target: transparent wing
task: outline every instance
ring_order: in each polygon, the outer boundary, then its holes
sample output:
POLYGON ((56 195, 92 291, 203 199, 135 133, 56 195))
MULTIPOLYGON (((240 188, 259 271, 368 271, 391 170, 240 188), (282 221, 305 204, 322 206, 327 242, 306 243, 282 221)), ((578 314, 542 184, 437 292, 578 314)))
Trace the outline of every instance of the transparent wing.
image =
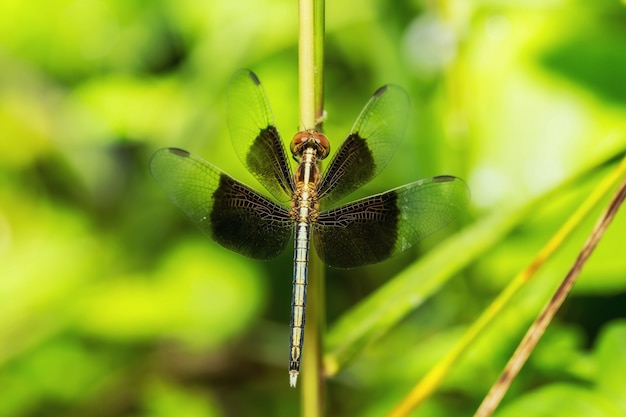
POLYGON ((277 200, 282 202, 289 201, 294 188, 290 165, 286 157, 285 149, 275 125, 269 102, 259 80, 254 73, 248 70, 239 70, 231 79, 229 86, 228 108, 227 117, 233 145, 240 160, 253 175, 277 200))
POLYGON ((286 209, 278 205, 236 180, 206 161, 186 151, 176 148, 165 148, 157 151, 150 160, 150 169, 156 181, 176 206, 182 209, 201 230, 221 245, 240 254, 257 259, 269 259, 281 253, 289 241, 292 234, 293 224, 286 209))
POLYGON ((313 227, 314 244, 321 259, 332 267, 350 268, 383 261, 409 248, 429 235, 444 227, 463 212, 469 201, 469 191, 464 181, 453 176, 439 176, 411 183, 384 193, 362 199, 321 213, 313 227))
POLYGON ((409 110, 409 100, 407 92, 397 85, 386 85, 377 90, 361 112, 349 135, 335 154, 326 171, 318 188, 318 192, 324 207, 328 207, 374 178, 388 163, 405 131, 409 110))

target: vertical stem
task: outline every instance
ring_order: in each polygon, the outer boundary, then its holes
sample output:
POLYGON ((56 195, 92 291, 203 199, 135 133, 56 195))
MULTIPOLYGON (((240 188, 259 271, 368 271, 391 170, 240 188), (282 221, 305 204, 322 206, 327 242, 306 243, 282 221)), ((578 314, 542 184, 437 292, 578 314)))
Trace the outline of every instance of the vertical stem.
MULTIPOLYGON (((324 19, 324 0, 299 0, 299 76, 300 130, 314 129, 321 130, 321 124, 323 113, 323 73, 324 19)), ((320 417, 323 412, 324 395, 322 351, 323 346, 322 339, 325 324, 324 281, 324 267, 316 254, 310 253, 309 278, 304 336, 305 343, 303 348, 301 380, 302 394, 301 415, 305 417, 320 417)))
POLYGON ((301 123, 300 130, 315 129, 321 130, 321 122, 323 114, 323 68, 324 46, 324 0, 299 0, 299 72, 300 116, 301 123))
POLYGON ((324 279, 324 266, 316 255, 310 257, 309 277, 307 311, 307 316, 305 328, 305 343, 303 352, 301 377, 302 381, 302 390, 301 415, 305 417, 319 417, 323 415, 325 394, 324 385, 323 364, 322 360, 323 354, 323 348, 322 337, 325 331, 324 279))

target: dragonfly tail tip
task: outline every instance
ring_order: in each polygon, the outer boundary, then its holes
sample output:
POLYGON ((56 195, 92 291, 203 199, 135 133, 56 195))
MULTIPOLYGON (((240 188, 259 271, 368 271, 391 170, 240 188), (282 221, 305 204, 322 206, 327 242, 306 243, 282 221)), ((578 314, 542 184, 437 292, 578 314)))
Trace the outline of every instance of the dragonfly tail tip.
POLYGON ((292 387, 296 387, 298 372, 296 371, 290 371, 290 377, 289 375, 290 385, 292 387))

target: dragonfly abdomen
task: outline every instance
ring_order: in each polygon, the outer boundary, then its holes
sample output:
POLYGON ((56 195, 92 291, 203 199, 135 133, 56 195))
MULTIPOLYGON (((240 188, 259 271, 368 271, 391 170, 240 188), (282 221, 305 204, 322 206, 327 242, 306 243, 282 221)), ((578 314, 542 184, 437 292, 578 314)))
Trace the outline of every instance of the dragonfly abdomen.
POLYGON ((319 170, 317 166, 318 151, 314 146, 303 148, 303 153, 299 155, 300 163, 294 176, 296 187, 292 201, 291 215, 296 224, 294 243, 294 256, 293 289, 291 312, 290 339, 290 362, 289 366, 290 386, 295 387, 299 373, 304 336, 304 332, 306 301, 306 288, 308 280, 308 269, 310 237, 310 223, 316 220, 319 206, 317 195, 317 184, 319 180, 319 170))
POLYGON ((291 307, 290 338, 290 363, 289 367, 290 381, 290 386, 295 386, 299 372, 304 336, 305 315, 306 303, 306 290, 308 279, 308 261, 310 230, 310 225, 306 222, 298 222, 295 234, 294 245, 295 246, 294 255, 293 290, 291 307))

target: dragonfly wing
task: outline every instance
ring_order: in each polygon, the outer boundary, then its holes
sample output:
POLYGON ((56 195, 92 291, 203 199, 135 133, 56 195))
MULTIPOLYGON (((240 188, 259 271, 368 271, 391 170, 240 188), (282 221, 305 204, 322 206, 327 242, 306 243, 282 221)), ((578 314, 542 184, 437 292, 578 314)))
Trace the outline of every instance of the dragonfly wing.
POLYGON ((371 180, 387 165, 405 131, 409 110, 409 100, 407 92, 397 85, 386 85, 377 90, 361 112, 349 135, 335 154, 326 171, 318 189, 322 203, 326 207, 339 200, 371 180))
POLYGON ((151 158, 150 169, 156 181, 174 203, 187 214, 201 230, 222 246, 246 256, 257 259, 268 259, 276 256, 282 252, 292 236, 293 225, 287 210, 234 179, 219 169, 203 159, 178 148, 165 148, 157 151, 151 158))
POLYGON ((289 201, 294 188, 291 170, 284 147, 275 124, 271 109, 266 95, 257 76, 249 70, 240 70, 232 76, 229 86, 228 107, 227 117, 233 145, 240 160, 261 184, 279 201, 289 201))
POLYGON ((321 259, 332 267, 351 268, 382 261, 409 248, 424 238, 442 228, 460 215, 469 202, 469 191, 464 181, 452 176, 439 176, 414 182, 384 193, 362 199, 321 213, 313 227, 314 244, 321 259))

